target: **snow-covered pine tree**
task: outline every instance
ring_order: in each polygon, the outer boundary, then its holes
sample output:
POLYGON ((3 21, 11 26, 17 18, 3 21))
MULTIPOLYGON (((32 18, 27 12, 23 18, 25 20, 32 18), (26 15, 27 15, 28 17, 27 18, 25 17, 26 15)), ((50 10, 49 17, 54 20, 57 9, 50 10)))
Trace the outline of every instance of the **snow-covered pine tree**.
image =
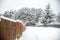
POLYGON ((54 16, 50 7, 50 4, 48 4, 46 8, 44 13, 45 13, 42 19, 41 23, 45 26, 48 26, 46 25, 54 21, 53 19, 53 15, 54 16))
POLYGON ((14 13, 15 12, 11 10, 9 11, 5 11, 4 15, 3 16, 10 18, 12 18, 12 16, 14 13))
POLYGON ((60 12, 59 12, 56 19, 58 23, 59 22, 60 24, 60 12))

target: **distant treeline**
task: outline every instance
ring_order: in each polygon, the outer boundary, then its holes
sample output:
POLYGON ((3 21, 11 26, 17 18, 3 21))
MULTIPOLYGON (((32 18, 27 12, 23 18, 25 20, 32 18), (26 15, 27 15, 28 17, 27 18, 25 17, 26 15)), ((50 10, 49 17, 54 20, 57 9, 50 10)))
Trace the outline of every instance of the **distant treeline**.
MULTIPOLYGON (((38 8, 40 9, 32 8, 22 8, 18 10, 12 11, 14 10, 6 11, 4 12, 3 16, 13 19, 18 20, 16 19, 21 20, 22 20, 25 24, 30 26, 31 25, 37 25, 35 24, 39 22, 45 25, 56 21, 60 22, 60 16, 59 17, 60 14, 59 12, 59 15, 55 15, 53 11, 52 9, 51 11, 50 4, 48 4, 45 9, 38 8)), ((0 14, 0 16, 1 16, 1 15, 0 14)))

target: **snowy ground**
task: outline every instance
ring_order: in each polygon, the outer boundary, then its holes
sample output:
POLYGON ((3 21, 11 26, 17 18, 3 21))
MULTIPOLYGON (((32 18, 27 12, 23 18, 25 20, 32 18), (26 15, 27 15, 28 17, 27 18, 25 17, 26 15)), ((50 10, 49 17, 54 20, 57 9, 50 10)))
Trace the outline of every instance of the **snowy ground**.
POLYGON ((60 40, 60 28, 47 27, 27 27, 26 31, 24 32, 22 36, 19 40, 60 40))

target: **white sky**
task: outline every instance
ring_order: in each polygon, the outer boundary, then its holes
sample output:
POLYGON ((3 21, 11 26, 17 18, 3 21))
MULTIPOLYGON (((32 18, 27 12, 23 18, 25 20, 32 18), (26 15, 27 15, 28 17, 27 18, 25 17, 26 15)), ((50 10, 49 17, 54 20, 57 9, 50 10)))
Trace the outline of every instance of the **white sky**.
POLYGON ((13 9, 11 10, 19 10, 19 9, 24 7, 31 8, 40 8, 45 9, 46 5, 49 3, 51 3, 51 8, 52 8, 54 12, 59 12, 60 8, 58 7, 60 7, 59 3, 60 1, 58 0, 0 0, 0 12, 4 13, 2 12, 9 10, 13 9))

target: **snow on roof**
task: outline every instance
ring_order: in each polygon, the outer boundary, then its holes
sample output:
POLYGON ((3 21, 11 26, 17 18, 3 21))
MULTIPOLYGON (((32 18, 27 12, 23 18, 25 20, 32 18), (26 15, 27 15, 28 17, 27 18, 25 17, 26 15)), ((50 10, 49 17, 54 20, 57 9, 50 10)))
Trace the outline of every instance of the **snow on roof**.
POLYGON ((12 19, 2 16, 0 18, 8 20, 14 22, 15 22, 17 21, 12 19))
POLYGON ((19 22, 23 24, 24 25, 22 21, 20 20, 16 20, 16 22, 19 22))
POLYGON ((19 22, 23 24, 24 23, 20 20, 15 20, 2 16, 0 18, 0 22, 2 17, 2 19, 4 19, 14 22, 19 22))

